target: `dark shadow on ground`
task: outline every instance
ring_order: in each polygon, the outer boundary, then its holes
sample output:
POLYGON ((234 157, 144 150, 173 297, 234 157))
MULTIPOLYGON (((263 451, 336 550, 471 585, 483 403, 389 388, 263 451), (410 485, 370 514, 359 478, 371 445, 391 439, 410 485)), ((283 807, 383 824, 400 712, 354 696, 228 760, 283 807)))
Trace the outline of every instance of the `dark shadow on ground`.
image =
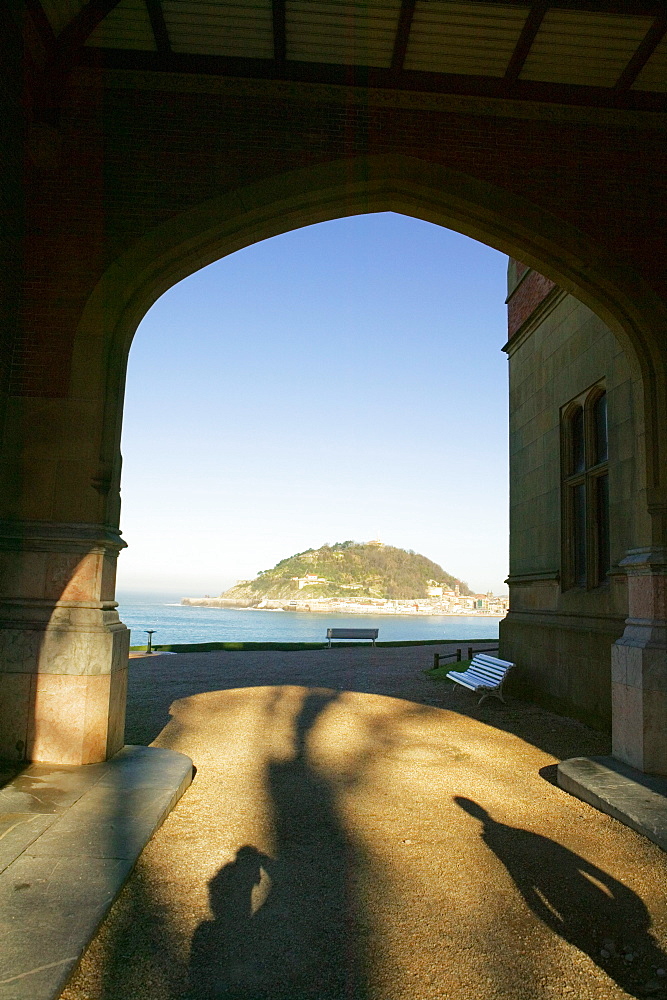
POLYGON ((551 765, 547 765, 539 769, 539 774, 544 780, 557 787, 558 787, 558 782, 557 778, 558 774, 558 764, 553 764, 551 765))
POLYGON ((667 956, 650 932, 651 918, 641 898, 625 885, 580 856, 547 837, 495 821, 482 806, 468 798, 456 795, 454 802, 483 824, 481 837, 503 864, 529 907, 546 926, 588 956, 631 997, 661 997, 667 996, 667 983, 663 986, 656 972, 659 968, 667 970, 667 956))
POLYGON ((10 784, 23 769, 28 766, 25 762, 18 763, 0 758, 0 789, 10 784))
POLYGON ((305 738, 319 715, 338 695, 313 691, 306 696, 296 722, 293 759, 270 763, 266 780, 273 805, 277 850, 271 858, 250 844, 240 848, 232 862, 221 867, 208 886, 213 919, 202 923, 192 937, 189 1000, 364 1000, 369 996, 362 965, 356 950, 357 902, 351 889, 360 860, 339 821, 330 788, 309 764, 305 738), (267 888, 253 905, 253 892, 262 884, 267 888))

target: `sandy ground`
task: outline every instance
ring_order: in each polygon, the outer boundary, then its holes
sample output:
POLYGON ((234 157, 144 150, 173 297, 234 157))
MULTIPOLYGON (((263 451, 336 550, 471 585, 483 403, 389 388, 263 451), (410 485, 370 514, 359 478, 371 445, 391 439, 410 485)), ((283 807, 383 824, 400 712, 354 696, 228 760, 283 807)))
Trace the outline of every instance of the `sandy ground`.
POLYGON ((190 755, 198 768, 193 784, 143 854, 134 873, 61 998, 71 1000, 431 1000, 666 997, 667 943, 667 855, 637 834, 558 789, 552 782, 556 762, 564 757, 607 752, 605 737, 520 701, 477 703, 469 692, 424 678, 434 647, 341 649, 288 653, 214 652, 134 660, 126 740, 172 748, 190 755))

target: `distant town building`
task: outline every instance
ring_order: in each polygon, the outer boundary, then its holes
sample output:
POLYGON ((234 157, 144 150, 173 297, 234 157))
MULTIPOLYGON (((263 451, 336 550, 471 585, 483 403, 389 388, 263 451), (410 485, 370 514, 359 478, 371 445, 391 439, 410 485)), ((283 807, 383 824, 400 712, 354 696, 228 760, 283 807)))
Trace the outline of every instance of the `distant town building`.
POLYGON ((301 590, 306 586, 323 585, 331 582, 324 578, 320 578, 315 574, 308 574, 303 577, 291 577, 292 581, 297 583, 298 589, 301 590))

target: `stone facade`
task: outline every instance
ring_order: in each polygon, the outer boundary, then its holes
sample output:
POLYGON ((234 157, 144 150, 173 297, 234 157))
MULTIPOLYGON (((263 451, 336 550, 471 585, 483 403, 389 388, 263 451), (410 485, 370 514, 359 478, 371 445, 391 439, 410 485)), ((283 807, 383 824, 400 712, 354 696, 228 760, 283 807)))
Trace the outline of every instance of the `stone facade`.
POLYGON ((510 613, 502 625, 503 654, 519 664, 515 684, 530 696, 602 727, 612 726, 611 647, 623 634, 628 613, 627 575, 623 562, 628 551, 648 536, 650 529, 641 485, 645 480, 640 443, 643 433, 640 391, 627 356, 612 332, 590 309, 543 277, 512 262, 509 268, 508 306, 510 338, 505 348, 509 358, 510 408, 510 613), (611 569, 605 581, 594 587, 570 586, 563 575, 562 446, 563 415, 570 402, 598 385, 606 390, 608 403, 610 541, 611 569))

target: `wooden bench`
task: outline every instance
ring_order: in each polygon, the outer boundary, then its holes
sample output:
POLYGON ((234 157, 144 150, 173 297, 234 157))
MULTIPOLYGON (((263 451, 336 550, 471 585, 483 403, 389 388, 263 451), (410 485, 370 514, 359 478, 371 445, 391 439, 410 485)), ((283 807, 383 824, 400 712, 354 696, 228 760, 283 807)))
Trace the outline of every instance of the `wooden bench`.
POLYGON ((505 703, 502 693, 502 686, 505 678, 514 664, 483 653, 477 653, 465 672, 450 671, 446 676, 455 682, 475 692, 480 691, 485 691, 478 704, 482 703, 484 699, 493 695, 505 703))
POLYGON ((331 643, 333 639, 371 639, 374 647, 379 633, 379 629, 355 629, 333 628, 327 628, 328 648, 331 648, 331 643))

